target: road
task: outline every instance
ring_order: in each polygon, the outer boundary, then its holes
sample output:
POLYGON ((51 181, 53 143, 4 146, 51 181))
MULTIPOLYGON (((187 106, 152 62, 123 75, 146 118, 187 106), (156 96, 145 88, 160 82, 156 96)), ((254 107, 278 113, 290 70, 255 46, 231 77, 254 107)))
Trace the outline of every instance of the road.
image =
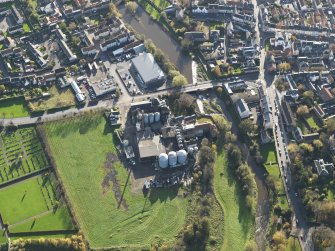
MULTIPOLYGON (((275 143, 278 162, 281 176, 284 186, 288 202, 293 212, 292 223, 292 234, 298 237, 303 251, 312 251, 314 250, 311 238, 311 234, 314 229, 309 228, 307 223, 301 211, 301 207, 297 192, 291 178, 290 164, 291 164, 287 150, 288 141, 280 110, 280 102, 281 98, 279 93, 277 93, 275 86, 272 84, 276 81, 266 72, 265 66, 266 52, 264 46, 265 38, 263 35, 263 30, 259 29, 258 21, 259 17, 258 15, 259 11, 257 0, 252 0, 255 7, 255 16, 257 25, 256 28, 256 41, 259 41, 263 47, 260 53, 260 74, 259 79, 260 79, 264 90, 268 96, 272 107, 272 116, 274 128, 273 127, 273 132, 275 143)), ((278 29, 267 29, 266 32, 274 32, 278 29)), ((290 32, 300 34, 300 31, 290 32)))

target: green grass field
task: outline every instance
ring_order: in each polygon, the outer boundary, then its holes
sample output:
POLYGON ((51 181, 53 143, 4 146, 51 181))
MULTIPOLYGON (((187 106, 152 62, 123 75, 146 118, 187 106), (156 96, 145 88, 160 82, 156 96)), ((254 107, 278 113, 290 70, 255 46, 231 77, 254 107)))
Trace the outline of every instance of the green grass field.
POLYGON ((114 162, 113 167, 118 173, 116 177, 124 194, 123 200, 127 206, 118 207, 118 202, 111 188, 106 188, 102 184, 106 174, 104 167, 107 153, 115 154, 116 150, 113 141, 113 134, 102 115, 93 115, 86 117, 46 124, 45 128, 58 171, 73 205, 76 216, 82 229, 92 248, 113 247, 119 248, 124 247, 135 249, 143 248, 149 248, 151 243, 160 239, 168 241, 173 241, 184 225, 188 203, 187 199, 183 199, 178 189, 167 189, 155 190, 145 197, 142 191, 136 193, 131 192, 131 182, 126 183, 128 173, 119 162, 114 162))
POLYGON ((275 147, 274 143, 270 143, 266 144, 260 145, 260 152, 264 159, 264 161, 266 164, 270 163, 274 164, 278 162, 277 161, 275 147))
POLYGON ((10 227, 10 232, 26 232, 41 231, 64 230, 70 230, 74 229, 68 210, 66 206, 62 206, 55 211, 57 212, 50 212, 40 217, 36 217, 35 219, 31 219, 21 224, 15 225, 14 227, 10 227))
POLYGON ((6 182, 46 168, 50 166, 46 158, 40 142, 37 135, 36 131, 34 127, 27 127, 15 130, 8 130, 5 132, 0 134, 0 183, 4 183, 6 182))
POLYGON ((13 118, 20 117, 25 117, 29 116, 29 112, 25 99, 22 97, 18 97, 20 98, 12 98, 8 99, 0 100, 0 114, 1 118, 5 117, 6 118, 10 118, 15 117, 13 118))
POLYGON ((52 191, 51 183, 47 181, 45 182, 41 176, 39 176, 29 179, 8 187, 6 187, 0 190, 0 211, 5 222, 9 224, 14 224, 52 209, 52 200, 55 201, 54 194, 52 191), (51 199, 47 196, 49 192, 51 199))
POLYGON ((245 245, 248 240, 252 238, 254 229, 254 220, 250 212, 246 210, 243 199, 240 194, 240 190, 234 176, 229 172, 226 161, 223 155, 218 155, 214 168, 214 186, 215 194, 224 210, 224 243, 221 249, 225 251, 228 250, 240 251, 244 250, 245 245))

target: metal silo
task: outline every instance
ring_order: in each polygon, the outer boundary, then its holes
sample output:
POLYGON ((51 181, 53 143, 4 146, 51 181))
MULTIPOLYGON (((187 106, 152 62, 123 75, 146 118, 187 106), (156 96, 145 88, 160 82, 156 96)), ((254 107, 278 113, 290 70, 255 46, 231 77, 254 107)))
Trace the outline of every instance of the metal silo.
POLYGON ((169 164, 168 157, 169 156, 165 153, 161 153, 159 156, 159 167, 162 168, 167 168, 169 164))
POLYGON ((160 120, 160 113, 159 112, 155 112, 154 117, 155 115, 155 122, 159 122, 160 120))
POLYGON ((187 153, 186 151, 182 149, 183 150, 179 150, 177 153, 177 159, 179 164, 185 164, 185 163, 187 159, 187 153))
POLYGON ((149 123, 149 118, 147 113, 146 112, 143 116, 144 120, 144 123, 147 124, 149 123))
POLYGON ((150 113, 149 116, 149 120, 150 124, 154 123, 154 113, 150 113))
POLYGON ((172 151, 168 153, 168 159, 169 165, 170 167, 174 167, 177 163, 177 155, 175 151, 172 151))

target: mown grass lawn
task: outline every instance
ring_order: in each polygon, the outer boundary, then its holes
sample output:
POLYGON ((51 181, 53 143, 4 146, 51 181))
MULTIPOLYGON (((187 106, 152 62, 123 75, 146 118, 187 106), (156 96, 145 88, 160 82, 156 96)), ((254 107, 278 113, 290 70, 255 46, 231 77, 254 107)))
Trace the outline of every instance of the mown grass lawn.
POLYGON ((12 98, 8 99, 0 100, 0 114, 1 118, 6 117, 4 118, 19 117, 25 117, 29 116, 29 112, 25 99, 22 97, 18 97, 20 98, 12 98))
POLYGON ((274 164, 278 162, 277 161, 275 147, 274 143, 267 143, 269 144, 264 144, 260 146, 260 152, 264 159, 264 161, 266 164, 270 163, 274 164))
POLYGON ((46 189, 50 190, 50 183, 48 182, 41 189, 42 183, 42 178, 38 176, 5 188, 0 190, 0 211, 5 223, 12 224, 16 223, 44 212, 51 208, 51 204, 50 200, 47 196, 46 189))
POLYGON ((308 116, 310 117, 306 118, 306 121, 311 128, 315 128, 316 130, 320 129, 320 128, 316 122, 313 116, 308 116))
POLYGON ((244 250, 247 241, 252 238, 254 230, 254 219, 250 212, 245 207, 243 198, 241 197, 240 190, 234 176, 228 169, 224 155, 220 154, 217 157, 214 167, 214 186, 215 194, 224 210, 224 242, 221 250, 229 250, 240 251, 244 250))
POLYGON ((30 27, 29 26, 27 23, 23 23, 23 29, 25 33, 27 33, 31 31, 30 27))
POLYGON ((10 227, 10 232, 29 232, 40 231, 63 230, 70 230, 74 229, 70 215, 66 206, 62 206, 55 211, 57 212, 50 212, 47 214, 40 217, 36 217, 35 219, 31 219, 21 224, 15 225, 14 227, 10 227))
POLYGON ((126 183, 128 172, 119 162, 114 162, 113 166, 117 172, 117 179, 124 194, 123 199, 127 203, 127 208, 122 205, 118 208, 118 202, 111 188, 113 184, 107 189, 103 185, 103 181, 106 176, 104 164, 108 153, 116 154, 113 133, 101 115, 91 115, 85 117, 45 124, 45 128, 53 156, 55 158, 58 171, 68 194, 81 228, 92 248, 113 247, 118 248, 125 247, 132 249, 149 248, 150 244, 160 239, 168 241, 173 241, 184 225, 188 203, 177 189, 160 189, 154 190, 145 196, 141 191, 134 194, 131 190, 131 182, 126 183))

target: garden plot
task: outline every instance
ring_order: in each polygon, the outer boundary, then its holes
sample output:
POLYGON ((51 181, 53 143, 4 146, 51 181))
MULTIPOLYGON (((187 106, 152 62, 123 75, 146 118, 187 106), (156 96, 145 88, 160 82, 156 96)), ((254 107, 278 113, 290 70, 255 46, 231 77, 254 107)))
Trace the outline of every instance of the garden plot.
POLYGON ((49 164, 46 158, 40 142, 36 134, 36 131, 34 127, 30 127, 28 128, 24 128, 12 131, 6 131, 1 133, 0 142, 0 183, 4 183, 12 180, 40 170, 48 168, 49 164))

